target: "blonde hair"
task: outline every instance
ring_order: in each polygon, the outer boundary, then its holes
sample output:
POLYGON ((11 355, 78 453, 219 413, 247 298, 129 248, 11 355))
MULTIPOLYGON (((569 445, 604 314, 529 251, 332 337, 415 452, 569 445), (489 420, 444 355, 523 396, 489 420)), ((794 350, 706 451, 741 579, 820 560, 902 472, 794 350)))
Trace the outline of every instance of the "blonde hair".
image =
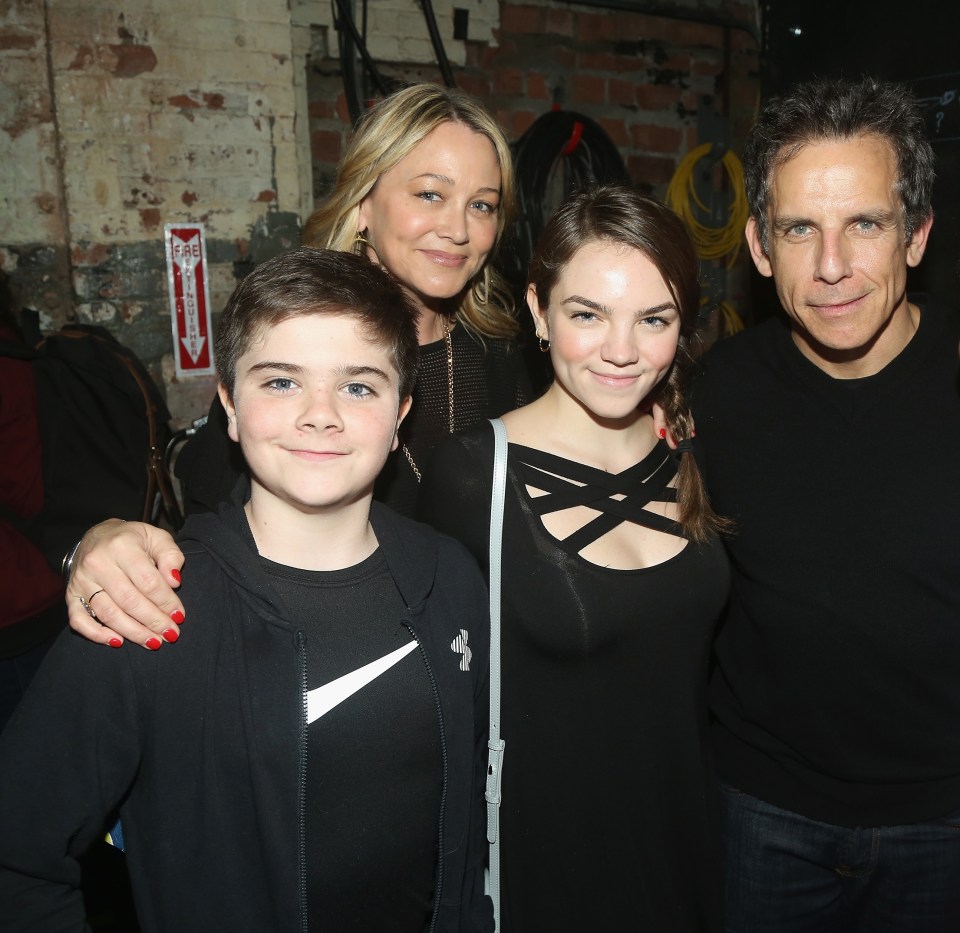
POLYGON ((401 90, 385 98, 364 114, 339 164, 334 189, 305 223, 302 240, 303 245, 347 251, 356 251, 360 204, 373 188, 381 175, 395 166, 434 129, 447 122, 459 123, 489 139, 494 148, 501 174, 501 194, 497 220, 497 234, 490 256, 459 298, 456 313, 457 320, 479 337, 513 337, 518 331, 510 289, 490 264, 514 211, 515 193, 511 152, 503 132, 477 100, 461 91, 429 84, 417 84, 401 90))

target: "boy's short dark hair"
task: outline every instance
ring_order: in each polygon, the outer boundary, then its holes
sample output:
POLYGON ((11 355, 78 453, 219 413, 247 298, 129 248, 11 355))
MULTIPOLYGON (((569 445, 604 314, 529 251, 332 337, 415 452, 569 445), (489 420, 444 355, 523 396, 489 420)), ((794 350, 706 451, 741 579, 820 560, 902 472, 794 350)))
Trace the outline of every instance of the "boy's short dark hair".
POLYGON ((909 243, 914 231, 932 214, 931 195, 935 172, 935 156, 926 136, 922 108, 906 86, 869 77, 855 81, 840 79, 818 79, 796 85, 785 95, 770 100, 762 110, 748 138, 743 160, 746 191, 751 213, 756 222, 764 252, 768 250, 768 212, 773 171, 794 156, 807 144, 873 135, 887 141, 895 154, 898 167, 897 185, 903 210, 906 238, 909 243))
POLYGON ((399 395, 401 399, 411 394, 415 382, 419 351, 416 323, 417 311, 396 280, 387 272, 364 257, 332 250, 304 247, 280 254, 258 265, 236 288, 227 303, 218 323, 215 345, 215 353, 218 376, 229 393, 233 395, 237 362, 263 329, 297 316, 316 314, 332 314, 356 319, 367 333, 371 342, 387 350, 398 373, 399 395))

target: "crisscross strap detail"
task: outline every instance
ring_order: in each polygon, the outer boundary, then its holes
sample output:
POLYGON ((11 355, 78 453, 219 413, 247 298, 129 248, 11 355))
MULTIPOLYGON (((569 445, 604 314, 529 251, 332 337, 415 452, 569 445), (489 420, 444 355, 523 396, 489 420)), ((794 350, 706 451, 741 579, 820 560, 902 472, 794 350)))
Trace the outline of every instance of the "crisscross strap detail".
POLYGON ((578 553, 623 522, 629 521, 656 531, 682 536, 680 528, 675 521, 645 509, 649 502, 676 502, 676 489, 668 485, 677 474, 677 464, 666 447, 660 442, 644 460, 616 475, 546 452, 513 444, 519 464, 519 475, 524 485, 544 491, 544 495, 528 498, 532 510, 540 516, 579 506, 585 506, 601 513, 563 540, 564 547, 573 553, 578 553))

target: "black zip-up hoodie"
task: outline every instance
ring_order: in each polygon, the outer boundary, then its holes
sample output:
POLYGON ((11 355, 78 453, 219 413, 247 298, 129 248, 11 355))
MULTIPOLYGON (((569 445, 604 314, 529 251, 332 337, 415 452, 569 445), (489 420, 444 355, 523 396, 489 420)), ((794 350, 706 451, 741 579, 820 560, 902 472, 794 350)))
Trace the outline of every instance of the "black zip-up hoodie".
MULTIPOLYGON (((188 614, 178 643, 153 653, 130 646, 114 652, 67 633, 59 639, 0 740, 0 930, 37 932, 86 930, 77 857, 99 837, 119 804, 137 911, 143 931, 280 933, 306 930, 304 796, 306 742, 303 634, 286 620, 284 609, 260 568, 238 499, 219 513, 191 516, 178 539, 186 557, 181 595, 188 614)), ((407 607, 403 620, 416 638, 434 687, 439 714, 443 767, 439 852, 431 932, 492 931, 492 910, 483 890, 484 831, 483 776, 486 754, 488 667, 487 592, 478 569, 461 545, 374 502, 370 518, 390 572, 407 607), (468 632, 469 670, 463 664, 461 630, 468 632)), ((324 840, 308 842, 317 851, 324 840)))

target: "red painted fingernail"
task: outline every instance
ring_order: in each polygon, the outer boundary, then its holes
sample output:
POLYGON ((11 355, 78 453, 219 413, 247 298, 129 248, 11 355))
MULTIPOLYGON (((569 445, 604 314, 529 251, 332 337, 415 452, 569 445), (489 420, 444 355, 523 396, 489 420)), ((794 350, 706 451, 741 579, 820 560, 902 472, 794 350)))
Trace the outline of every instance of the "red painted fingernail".
POLYGON ((171 575, 177 583, 181 583, 181 572, 176 569, 171 570, 171 575))
POLYGON ((658 430, 658 434, 661 439, 666 439, 666 432, 665 428, 661 428, 658 430))
POLYGON ((152 651, 156 651, 161 647, 162 643, 160 639, 156 637, 152 637, 145 642, 145 647, 152 651))
POLYGON ((179 630, 171 628, 166 630, 162 634, 164 640, 168 643, 172 643, 176 641, 179 637, 179 630))
POLYGON ((178 609, 174 611, 170 614, 170 617, 175 623, 179 625, 183 622, 185 617, 182 611, 178 609))
POLYGON ((108 640, 108 645, 113 648, 120 648, 123 644, 122 640, 118 637, 113 637, 108 640))

